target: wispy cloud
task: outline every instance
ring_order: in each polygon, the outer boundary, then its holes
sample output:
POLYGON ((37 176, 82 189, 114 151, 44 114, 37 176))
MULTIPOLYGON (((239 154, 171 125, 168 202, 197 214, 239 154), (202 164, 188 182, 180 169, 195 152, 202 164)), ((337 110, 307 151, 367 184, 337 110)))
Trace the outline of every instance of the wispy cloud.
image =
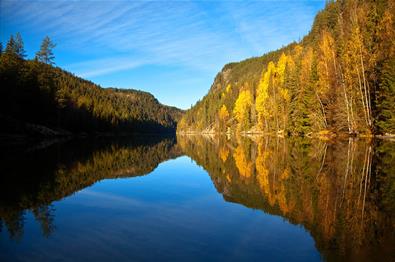
POLYGON ((139 61, 135 59, 122 56, 123 57, 116 57, 96 59, 92 60, 75 63, 67 65, 68 69, 73 72, 79 72, 79 76, 88 78, 102 75, 109 74, 113 72, 116 72, 135 68, 150 63, 146 60, 139 61))
MULTIPOLYGON (((16 1, 2 0, 0 4, 1 27, 9 27, 32 36, 49 34, 57 42, 58 64, 81 76, 93 78, 148 65, 182 66, 205 73, 210 79, 226 63, 262 54, 303 36, 311 25, 314 14, 323 4, 323 0, 317 2, 303 1, 156 1, 16 1)), ((7 36, 1 33, 3 41, 7 36)))

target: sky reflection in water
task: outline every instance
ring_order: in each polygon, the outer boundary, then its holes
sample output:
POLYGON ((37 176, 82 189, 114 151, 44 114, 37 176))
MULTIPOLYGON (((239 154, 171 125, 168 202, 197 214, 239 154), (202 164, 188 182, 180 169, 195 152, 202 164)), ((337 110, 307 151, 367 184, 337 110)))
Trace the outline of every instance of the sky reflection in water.
MULTIPOLYGON (((243 148, 223 142, 207 141, 180 141, 176 145, 172 139, 147 145, 118 145, 93 150, 77 167, 74 162, 56 166, 54 182, 49 182, 47 187, 66 192, 64 198, 43 189, 42 183, 35 188, 48 194, 34 192, 15 201, 11 197, 4 201, 3 210, 0 214, 3 223, 0 235, 0 260, 27 261, 60 260, 85 261, 89 259, 100 260, 126 260, 147 261, 160 260, 217 261, 227 260, 308 261, 322 260, 322 251, 327 260, 342 257, 337 249, 331 250, 325 246, 325 236, 331 240, 333 233, 322 231, 319 224, 315 229, 310 222, 316 220, 320 223, 320 214, 309 214, 310 210, 300 206, 292 191, 284 181, 297 178, 295 167, 283 166, 282 157, 267 160, 275 165, 278 173, 273 182, 273 167, 267 166, 267 179, 273 195, 262 184, 262 168, 249 168, 253 165, 262 164, 263 149, 267 154, 271 147, 261 148, 262 143, 250 144, 242 142, 243 148), (24 210, 22 230, 14 224, 22 232, 20 237, 10 237, 10 218, 17 208, 24 210), (102 172, 102 157, 109 158, 106 154, 119 157, 107 163, 112 169, 102 172), (133 162, 133 155, 141 156, 134 165, 124 166, 116 161, 126 162, 121 155, 133 162), (90 186, 89 174, 83 170, 95 171, 96 183, 90 186), (71 182, 73 177, 79 178, 86 173, 88 177, 79 184, 71 182), (311 234, 311 230, 319 240, 319 251, 311 234), (40 195, 45 195, 48 199, 39 204, 40 195), (27 204, 20 199, 31 199, 32 204, 27 204), (280 202, 284 190, 285 203, 280 202), (47 237, 43 233, 47 222, 47 237), (45 216, 41 225, 37 220, 45 216), (143 170, 150 170, 146 176, 143 170), (41 214, 36 207, 42 207, 41 214), (294 172, 285 176, 285 172, 294 172), (119 175, 127 171, 127 175, 119 175), (301 215, 306 217, 298 220, 301 215), (317 217, 311 220, 310 216, 317 217)), ((318 201, 311 197, 312 205, 322 205, 322 197, 318 195, 318 201)), ((321 180, 317 194, 326 194, 321 180)), ((309 193, 299 185, 300 196, 309 193)), ((352 177, 357 170, 351 170, 347 176, 352 177)), ((347 192, 338 192, 330 193, 341 196, 347 192)), ((323 168, 318 160, 318 168, 325 169, 327 164, 323 168)), ((326 157, 331 157, 330 148, 326 157)), ((359 156, 355 155, 354 161, 358 161, 359 156)), ((341 217, 341 209, 338 214, 331 214, 341 217)), ((370 219, 367 212, 364 219, 370 219)), ((369 205, 364 208, 370 212, 369 205)), ((331 176, 323 173, 322 177, 331 176)))

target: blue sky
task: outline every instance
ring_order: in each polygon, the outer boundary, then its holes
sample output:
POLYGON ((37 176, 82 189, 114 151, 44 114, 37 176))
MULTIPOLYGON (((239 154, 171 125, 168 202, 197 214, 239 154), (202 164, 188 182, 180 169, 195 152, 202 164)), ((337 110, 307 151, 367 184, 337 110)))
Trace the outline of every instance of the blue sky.
POLYGON ((28 56, 33 57, 45 35, 50 36, 57 45, 55 49, 56 65, 105 87, 133 88, 151 92, 163 103, 186 109, 206 94, 216 74, 227 63, 260 55, 302 38, 309 31, 316 13, 324 7, 325 1, 200 1, 14 1, 0 0, 0 41, 5 45, 10 35, 20 31, 24 40, 28 56))

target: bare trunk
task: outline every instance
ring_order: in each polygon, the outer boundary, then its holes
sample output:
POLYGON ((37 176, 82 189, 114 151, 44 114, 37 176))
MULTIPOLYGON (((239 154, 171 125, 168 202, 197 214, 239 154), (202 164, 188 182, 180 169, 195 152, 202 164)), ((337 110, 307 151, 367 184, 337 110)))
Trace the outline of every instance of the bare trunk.
MULTIPOLYGON (((344 97, 346 106, 347 117, 347 121, 349 133, 352 133, 351 121, 350 116, 350 109, 349 102, 347 94, 346 86, 345 85, 343 73, 341 72, 340 71, 341 77, 341 84, 343 88, 344 97)), ((340 70, 342 71, 342 69, 340 65, 340 70)))
POLYGON ((274 104, 275 111, 274 113, 276 125, 276 136, 278 133, 279 128, 278 117, 278 106, 277 101, 276 92, 275 88, 276 89, 275 85, 273 85, 273 94, 275 103, 274 104))
POLYGON ((317 174, 316 178, 317 180, 320 175, 324 166, 326 158, 327 148, 328 146, 326 142, 324 145, 323 154, 321 155, 323 155, 321 159, 321 164, 319 170, 317 174))
POLYGON ((362 54, 362 49, 360 46, 360 58, 362 70, 363 83, 365 95, 365 101, 366 99, 365 105, 366 103, 366 108, 368 119, 368 125, 370 129, 372 124, 371 117, 371 109, 370 92, 369 88, 365 75, 365 71, 363 59, 362 54))
MULTIPOLYGON (((341 78, 341 84, 343 88, 344 97, 346 106, 347 115, 347 119, 348 129, 349 133, 352 133, 352 126, 350 114, 350 106, 347 94, 343 72, 343 70, 341 64, 339 64, 340 68, 340 73, 339 71, 341 78)), ((338 21, 340 26, 341 31, 340 40, 342 41, 343 37, 344 39, 343 25, 342 14, 340 13, 338 17, 338 21)), ((336 64, 334 61, 335 70, 336 72, 336 64)), ((333 56, 335 59, 335 55, 333 51, 333 56)))
POLYGON ((325 128, 327 128, 327 121, 325 110, 322 102, 317 92, 315 92, 317 98, 320 104, 323 116, 324 124, 325 128))
POLYGON ((357 67, 357 72, 358 78, 359 88, 361 96, 361 100, 363 105, 363 108, 365 119, 366 124, 369 126, 368 119, 367 106, 366 108, 365 102, 365 98, 364 93, 362 89, 361 77, 360 76, 359 70, 357 67))
POLYGON ((356 131, 355 130, 355 120, 353 106, 353 97, 351 93, 350 98, 350 108, 351 124, 352 132, 356 131))
POLYGON ((365 204, 367 192, 369 188, 371 171, 372 154, 372 150, 371 145, 369 145, 366 151, 366 159, 367 159, 366 163, 366 167, 364 181, 364 192, 362 208, 361 215, 361 229, 362 229, 364 217, 365 204))
MULTIPOLYGON (((359 46, 359 53, 360 61, 362 72, 363 83, 364 99, 365 99, 364 106, 364 110, 366 110, 367 119, 367 123, 370 130, 372 126, 371 111, 370 91, 365 75, 365 68, 363 58, 362 48, 363 42, 360 34, 358 34, 359 46)), ((358 18, 356 12, 356 10, 354 10, 354 17, 357 28, 359 29, 358 18)))

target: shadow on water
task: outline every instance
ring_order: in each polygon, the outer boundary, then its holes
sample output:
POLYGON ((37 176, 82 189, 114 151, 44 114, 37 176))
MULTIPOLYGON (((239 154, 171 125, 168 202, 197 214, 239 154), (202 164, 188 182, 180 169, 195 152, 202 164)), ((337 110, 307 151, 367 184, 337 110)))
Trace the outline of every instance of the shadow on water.
POLYGON ((61 199, 87 187, 102 179, 140 176, 149 174, 162 162, 185 154, 206 170, 217 190, 227 202, 238 203, 250 208, 261 210, 266 213, 283 217, 292 223, 301 225, 308 230, 314 239, 317 248, 325 260, 369 261, 379 257, 384 261, 393 259, 395 240, 395 159, 395 143, 385 141, 372 141, 353 139, 343 141, 329 142, 299 138, 291 139, 283 139, 266 137, 254 138, 241 137, 232 139, 224 137, 181 136, 177 137, 138 137, 113 140, 77 140, 53 145, 40 150, 31 150, 9 154, 3 154, 1 159, 0 208, 0 220, 1 230, 7 229, 10 238, 17 240, 23 238, 24 216, 29 209, 41 226, 42 234, 48 237, 54 230, 53 222, 55 215, 51 202, 61 199))
POLYGON ((37 221, 41 224, 42 232, 45 236, 49 236, 53 230, 52 222, 55 214, 51 208, 52 202, 63 198, 81 190, 103 179, 141 176, 150 173, 162 162, 180 156, 181 152, 176 145, 175 137, 141 136, 114 139, 76 140, 54 144, 41 150, 35 150, 37 147, 31 147, 24 150, 20 148, 12 154, 3 154, 1 159, 0 208, 0 221, 1 229, 5 226, 8 230, 10 238, 17 240, 23 237, 24 215, 27 210, 31 210, 37 221))

